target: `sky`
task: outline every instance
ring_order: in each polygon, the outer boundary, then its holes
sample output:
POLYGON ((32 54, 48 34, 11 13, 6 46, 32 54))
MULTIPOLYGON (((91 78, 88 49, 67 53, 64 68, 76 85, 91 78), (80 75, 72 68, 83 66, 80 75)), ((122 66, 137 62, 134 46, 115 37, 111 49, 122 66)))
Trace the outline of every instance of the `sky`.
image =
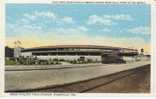
POLYGON ((14 42, 18 40, 21 41, 21 47, 27 48, 39 46, 56 45, 101 45, 121 47, 134 48, 139 50, 143 47, 146 53, 150 53, 150 35, 151 37, 150 30, 150 6, 145 4, 135 5, 126 5, 120 4, 116 5, 112 4, 108 5, 104 4, 6 4, 6 45, 11 47, 15 47, 14 42))

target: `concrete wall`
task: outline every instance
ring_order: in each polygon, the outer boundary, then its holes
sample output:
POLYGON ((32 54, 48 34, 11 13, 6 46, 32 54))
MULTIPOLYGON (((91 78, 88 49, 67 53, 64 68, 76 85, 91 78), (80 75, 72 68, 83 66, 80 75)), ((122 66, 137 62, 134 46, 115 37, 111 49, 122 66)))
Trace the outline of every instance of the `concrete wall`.
POLYGON ((132 62, 136 60, 136 58, 134 57, 128 57, 124 56, 123 59, 124 60, 127 62, 132 62))
POLYGON ((21 56, 27 57, 28 56, 32 56, 32 53, 30 52, 23 52, 22 51, 21 56))
POLYGON ((42 59, 55 59, 55 58, 59 59, 72 60, 76 60, 80 58, 81 57, 85 57, 85 60, 90 59, 94 60, 92 61, 97 61, 95 60, 100 61, 101 61, 101 56, 77 56, 79 55, 75 56, 73 56, 69 55, 71 56, 66 55, 64 56, 37 56, 37 58, 42 59))
POLYGON ((124 60, 127 62, 136 62, 134 61, 138 60, 141 61, 139 60, 146 61, 150 60, 150 58, 146 56, 142 56, 132 57, 128 57, 124 56, 123 59, 124 60))
MULTIPOLYGON (((47 59, 45 60, 53 59, 57 59, 55 58, 59 59, 70 60, 76 60, 80 58, 81 57, 85 57, 85 60, 90 59, 92 59, 94 61, 101 61, 101 56, 99 55, 95 56, 85 55, 87 56, 83 55, 46 55, 48 56, 42 55, 38 55, 40 56, 36 56, 37 58, 42 59, 47 59)), ((22 52, 21 55, 25 57, 29 56, 33 56, 31 52, 22 52)), ((35 56, 34 55, 34 57, 35 57, 35 56)))

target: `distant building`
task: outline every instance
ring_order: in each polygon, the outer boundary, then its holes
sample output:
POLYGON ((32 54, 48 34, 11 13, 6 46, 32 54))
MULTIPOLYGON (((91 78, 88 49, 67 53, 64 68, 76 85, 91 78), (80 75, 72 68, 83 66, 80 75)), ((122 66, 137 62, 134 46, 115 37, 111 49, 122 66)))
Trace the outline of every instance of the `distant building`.
POLYGON ((18 57, 21 56, 21 52, 22 48, 18 47, 16 48, 14 48, 14 57, 18 57))
POLYGON ((7 46, 5 48, 5 57, 17 57, 21 56, 21 50, 24 49, 19 47, 17 48, 11 48, 7 46))
POLYGON ((97 61, 105 63, 113 62, 117 62, 121 61, 123 56, 128 56, 126 57, 133 56, 134 56, 138 54, 138 51, 135 49, 124 48, 118 47, 105 46, 87 45, 58 45, 54 46, 47 46, 37 47, 33 48, 21 49, 21 54, 19 55, 26 57, 30 56, 31 57, 36 57, 40 59, 56 59, 73 60, 88 60, 97 61))
POLYGON ((7 46, 5 48, 5 57, 14 57, 14 49, 7 46))

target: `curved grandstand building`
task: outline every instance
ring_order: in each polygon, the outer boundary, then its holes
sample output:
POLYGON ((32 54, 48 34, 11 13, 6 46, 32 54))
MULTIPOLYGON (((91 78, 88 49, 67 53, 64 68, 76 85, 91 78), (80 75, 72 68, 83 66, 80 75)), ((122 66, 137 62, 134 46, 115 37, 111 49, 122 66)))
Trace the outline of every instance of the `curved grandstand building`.
POLYGON ((40 59, 56 59, 73 60, 84 60, 82 61, 89 60, 103 62, 110 62, 118 60, 121 60, 125 55, 125 57, 134 56, 138 54, 138 51, 135 49, 124 48, 116 47, 105 46, 87 45, 57 45, 55 46, 45 46, 32 48, 22 49, 21 52, 21 56, 27 57, 30 56, 36 57, 40 59))

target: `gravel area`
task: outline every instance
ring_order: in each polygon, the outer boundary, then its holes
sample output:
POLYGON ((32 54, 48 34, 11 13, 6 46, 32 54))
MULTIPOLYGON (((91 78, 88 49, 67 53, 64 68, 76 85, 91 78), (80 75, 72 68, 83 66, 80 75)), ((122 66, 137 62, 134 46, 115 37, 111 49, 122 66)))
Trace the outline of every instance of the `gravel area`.
POLYGON ((125 77, 119 80, 117 80, 109 84, 100 86, 95 88, 91 90, 85 91, 88 93, 98 93, 102 92, 109 93, 150 93, 150 66, 147 66, 143 68, 140 68, 133 74, 125 77))

